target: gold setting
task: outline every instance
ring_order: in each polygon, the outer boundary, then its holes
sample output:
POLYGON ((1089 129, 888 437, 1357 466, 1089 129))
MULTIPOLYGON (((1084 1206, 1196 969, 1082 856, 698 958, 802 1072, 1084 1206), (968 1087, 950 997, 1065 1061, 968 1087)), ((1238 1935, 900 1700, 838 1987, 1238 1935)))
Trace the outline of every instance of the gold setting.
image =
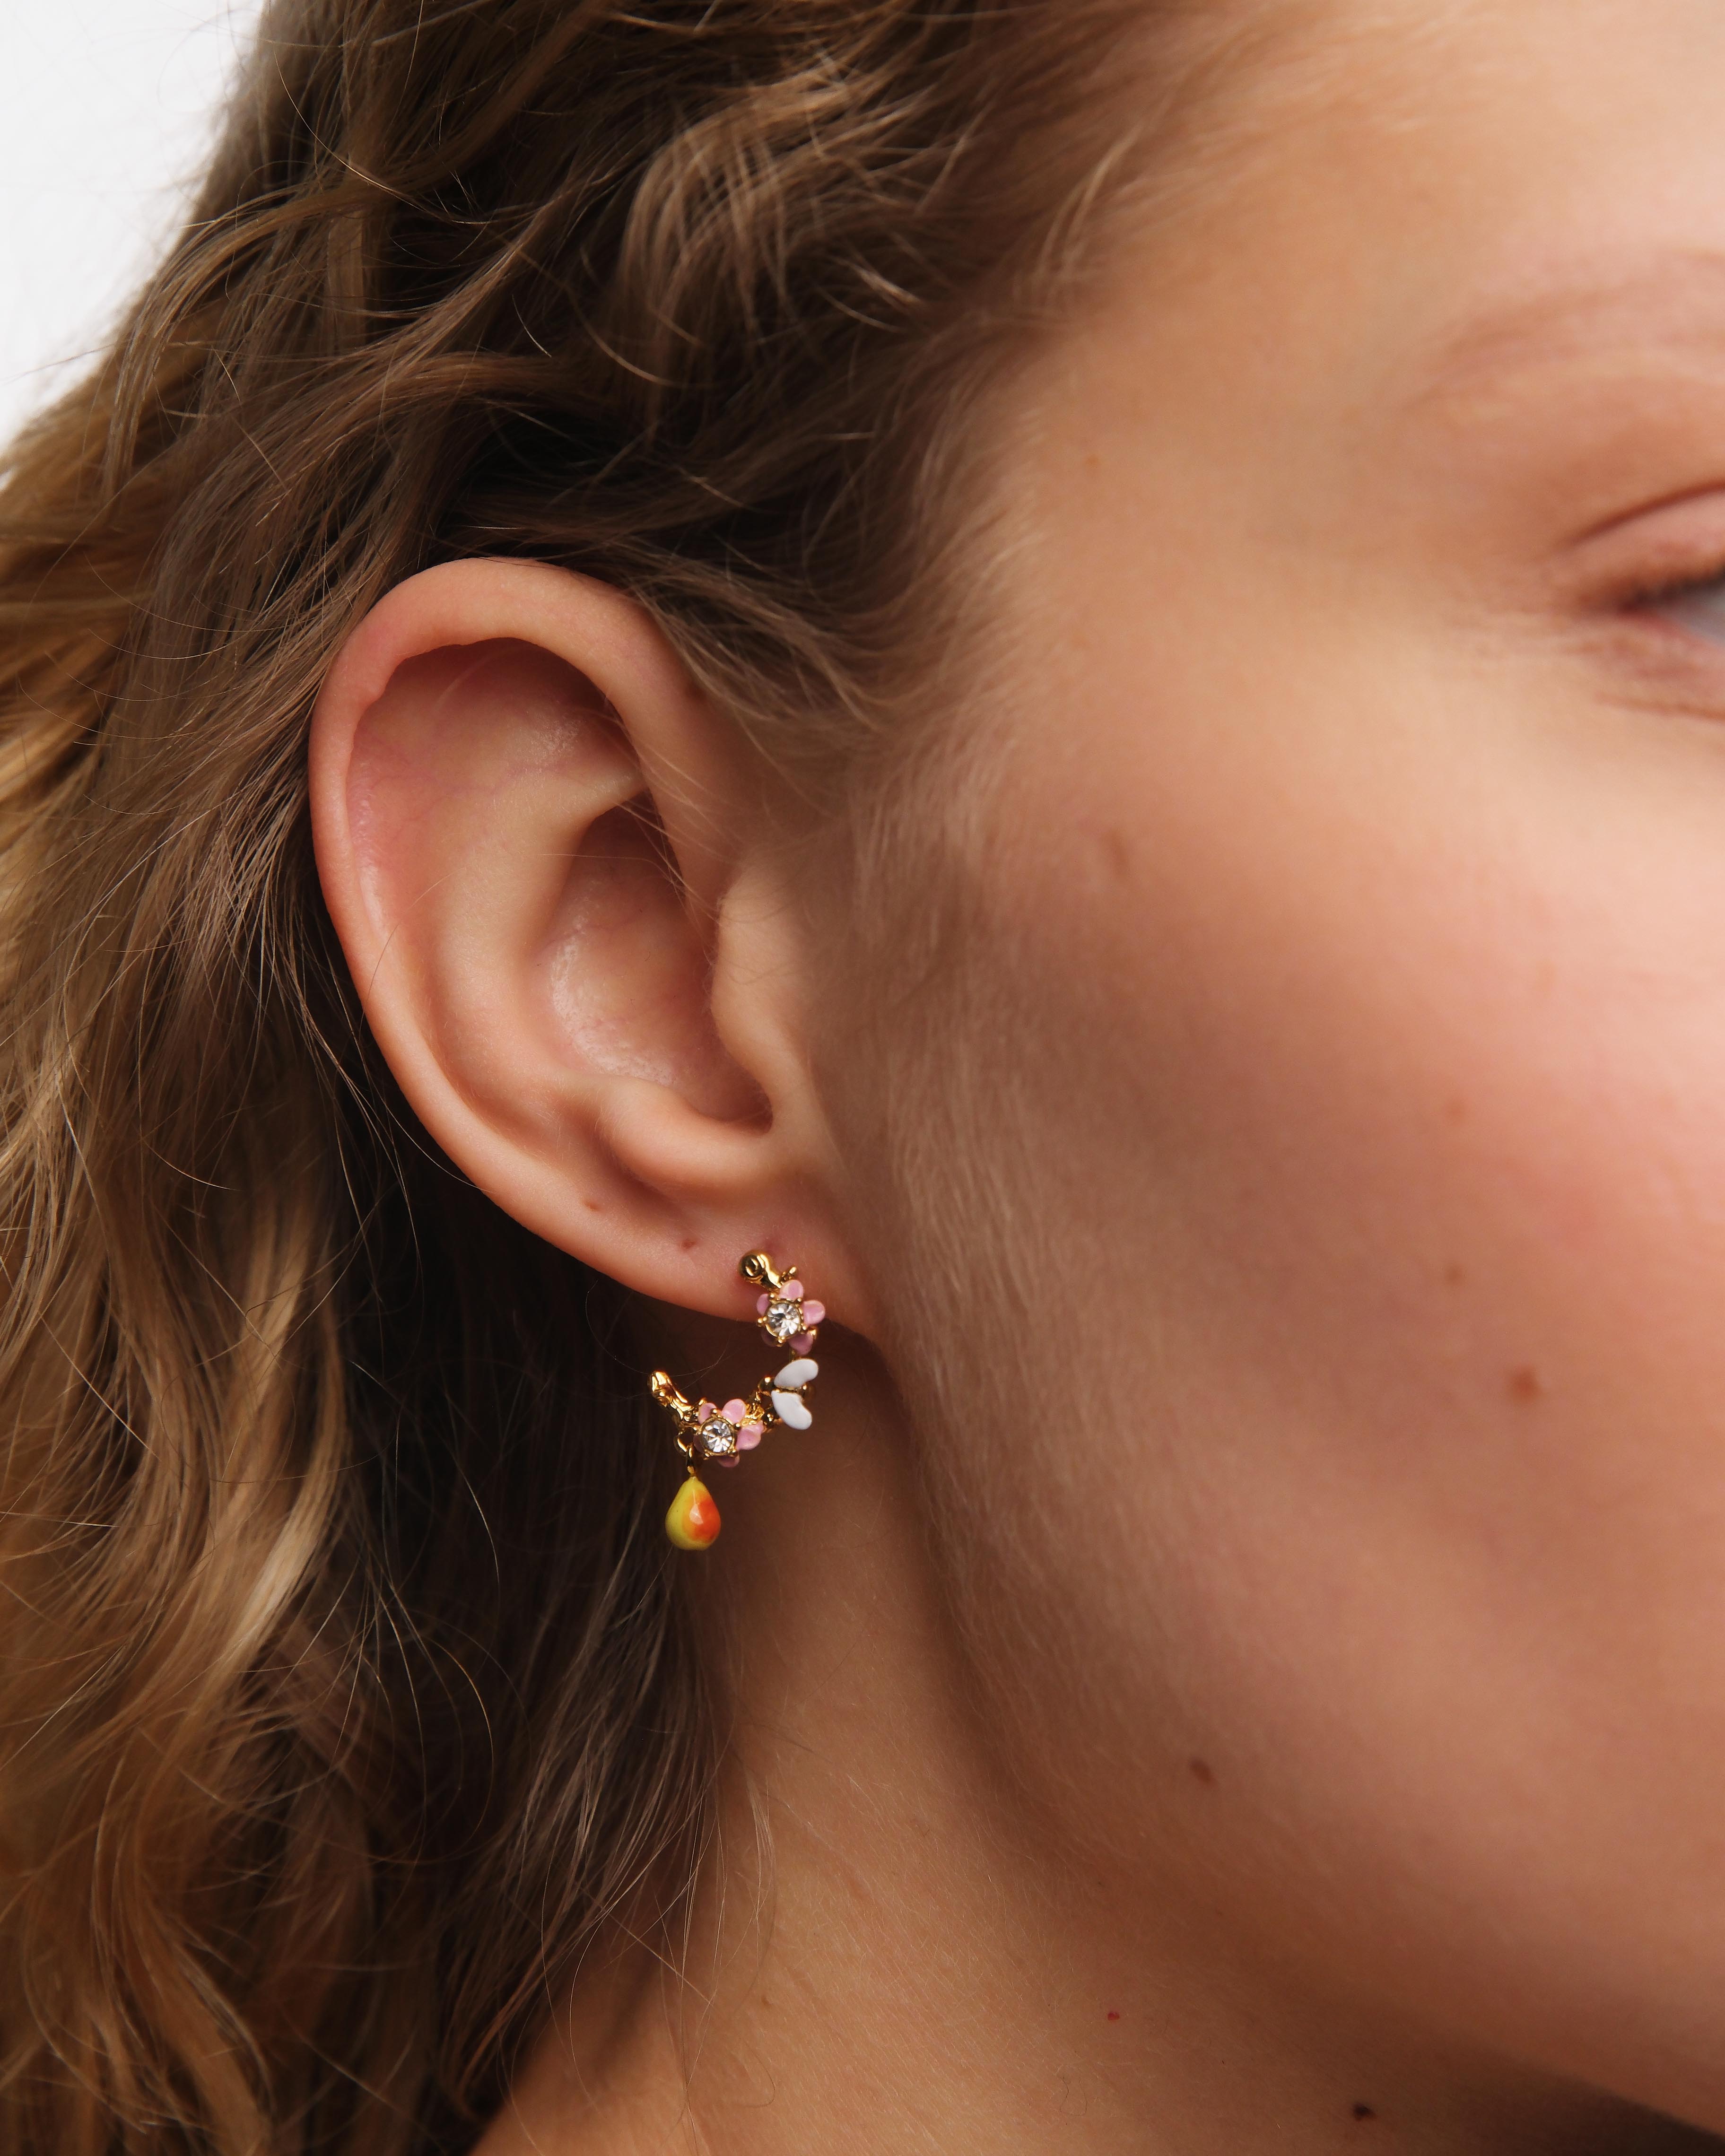
POLYGON ((675 1441, 692 1469, 698 1463, 735 1466, 742 1452, 754 1449, 768 1430, 783 1425, 806 1426, 809 1411, 801 1404, 803 1389, 819 1373, 809 1353, 825 1313, 823 1305, 806 1296, 793 1263, 778 1268, 765 1251, 751 1251, 740 1259, 737 1270, 743 1281, 762 1291, 757 1303, 757 1324, 771 1342, 792 1358, 776 1374, 764 1374, 748 1395, 719 1404, 707 1399, 691 1402, 665 1370, 655 1370, 649 1381, 653 1398, 676 1419, 675 1441), (792 1332, 786 1330, 806 1304, 807 1317, 792 1332))

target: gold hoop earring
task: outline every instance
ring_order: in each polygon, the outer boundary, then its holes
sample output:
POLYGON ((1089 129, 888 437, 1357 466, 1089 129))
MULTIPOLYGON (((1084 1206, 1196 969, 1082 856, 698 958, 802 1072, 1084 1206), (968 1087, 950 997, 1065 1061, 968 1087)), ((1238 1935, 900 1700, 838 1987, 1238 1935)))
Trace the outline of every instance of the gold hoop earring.
POLYGON ((825 1314, 824 1306, 807 1296, 793 1263, 779 1271, 766 1253, 754 1250, 741 1258, 737 1270, 744 1281, 762 1289, 756 1304, 757 1324, 777 1349, 788 1349, 792 1358, 773 1376, 763 1376, 747 1399, 735 1398, 720 1405, 705 1399, 691 1404, 663 1369, 654 1373, 649 1384, 653 1397, 676 1418, 675 1442, 689 1466, 689 1472, 665 1517, 667 1537, 678 1549, 692 1552, 710 1548, 721 1527, 718 1507, 696 1471, 697 1461, 734 1468, 775 1424, 803 1431, 814 1420, 804 1393, 819 1373, 811 1352, 825 1314))

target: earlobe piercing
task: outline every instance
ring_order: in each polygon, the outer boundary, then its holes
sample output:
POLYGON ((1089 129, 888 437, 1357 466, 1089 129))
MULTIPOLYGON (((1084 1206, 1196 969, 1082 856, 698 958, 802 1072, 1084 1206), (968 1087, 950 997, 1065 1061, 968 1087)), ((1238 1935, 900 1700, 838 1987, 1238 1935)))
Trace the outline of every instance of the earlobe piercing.
POLYGON ((804 1391, 819 1373, 810 1352, 826 1313, 823 1304, 807 1296, 793 1264, 777 1270, 767 1253, 749 1252, 738 1263, 742 1279, 762 1289, 756 1303, 758 1326, 777 1348, 789 1348, 792 1358, 771 1376, 762 1376, 747 1400, 737 1397, 719 1406, 706 1399, 691 1404, 663 1369, 652 1373, 652 1396, 677 1418, 675 1440, 691 1470, 666 1514, 667 1537, 680 1549, 694 1552, 711 1547, 721 1527, 718 1507, 695 1470, 698 1460, 735 1467, 742 1453, 757 1448, 767 1430, 777 1424, 803 1431, 813 1424, 804 1391))

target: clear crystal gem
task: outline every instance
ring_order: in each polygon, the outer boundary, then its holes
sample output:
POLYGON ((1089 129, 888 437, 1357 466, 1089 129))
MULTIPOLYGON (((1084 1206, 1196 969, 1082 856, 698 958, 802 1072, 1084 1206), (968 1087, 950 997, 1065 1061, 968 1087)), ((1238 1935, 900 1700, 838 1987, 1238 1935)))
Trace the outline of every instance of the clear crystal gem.
POLYGON ((804 1329, 801 1302, 787 1298, 775 1297, 769 1301, 768 1310, 761 1321, 772 1339, 782 1345, 804 1329))
POLYGON ((722 1415, 716 1414, 700 1425, 699 1435, 703 1450, 708 1457, 721 1457, 734 1455, 737 1449, 737 1430, 736 1426, 722 1415))

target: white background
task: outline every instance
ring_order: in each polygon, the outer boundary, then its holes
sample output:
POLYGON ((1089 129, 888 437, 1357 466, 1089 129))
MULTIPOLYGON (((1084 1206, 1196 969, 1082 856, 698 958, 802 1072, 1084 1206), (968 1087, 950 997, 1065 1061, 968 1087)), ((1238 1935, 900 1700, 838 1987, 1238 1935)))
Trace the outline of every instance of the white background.
POLYGON ((213 139, 216 109, 257 16, 259 0, 0 0, 0 439, 8 434, 80 359, 98 347, 126 296, 167 244, 213 139))

